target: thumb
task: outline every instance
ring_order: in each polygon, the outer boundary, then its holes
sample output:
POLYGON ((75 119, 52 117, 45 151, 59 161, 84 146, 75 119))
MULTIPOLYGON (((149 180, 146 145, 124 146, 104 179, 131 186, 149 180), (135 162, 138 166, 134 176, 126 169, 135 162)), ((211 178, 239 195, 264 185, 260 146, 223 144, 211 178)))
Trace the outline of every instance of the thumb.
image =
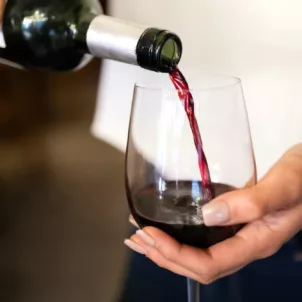
POLYGON ((221 195, 203 207, 202 212, 205 224, 208 226, 234 225, 232 224, 244 223, 256 220, 274 211, 290 207, 302 200, 302 144, 289 151, 277 162, 263 179, 254 187, 237 190, 221 195))

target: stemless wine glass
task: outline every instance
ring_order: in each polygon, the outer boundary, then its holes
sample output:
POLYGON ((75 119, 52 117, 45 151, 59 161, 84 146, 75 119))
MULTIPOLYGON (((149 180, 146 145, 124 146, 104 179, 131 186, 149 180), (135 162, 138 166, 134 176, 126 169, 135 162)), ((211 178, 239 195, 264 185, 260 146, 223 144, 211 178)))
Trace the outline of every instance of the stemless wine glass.
MULTIPOLYGON (((160 78, 161 85, 151 85, 135 84, 130 123, 126 159, 126 185, 128 201, 132 215, 140 227, 151 226, 159 228, 176 239, 180 242, 202 248, 206 248, 232 236, 239 230, 240 226, 220 227, 206 227, 203 222, 201 208, 206 201, 204 196, 201 175, 199 170, 197 153, 188 119, 178 94, 167 78, 160 78)), ((226 76, 196 77, 192 79, 187 78, 195 104, 195 114, 202 140, 204 152, 208 163, 214 197, 227 192, 256 184, 256 170, 247 112, 240 79, 226 76)), ((188 279, 188 298, 190 302, 199 301, 199 288, 198 283, 188 279)))

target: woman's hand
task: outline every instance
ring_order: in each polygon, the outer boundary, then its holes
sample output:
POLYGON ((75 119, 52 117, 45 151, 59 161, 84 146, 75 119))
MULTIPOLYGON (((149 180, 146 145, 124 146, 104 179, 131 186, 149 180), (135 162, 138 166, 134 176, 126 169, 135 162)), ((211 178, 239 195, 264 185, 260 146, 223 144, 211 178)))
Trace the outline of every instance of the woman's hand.
POLYGON ((147 227, 139 231, 124 243, 137 252, 144 254, 158 265, 173 272, 196 280, 203 284, 208 284, 222 277, 232 274, 253 261, 271 256, 279 250, 281 246, 294 236, 302 227, 302 143, 292 148, 279 160, 262 180, 256 186, 231 192, 218 197, 202 208, 205 224, 209 226, 217 225, 222 226, 243 223, 247 223, 235 236, 204 250, 181 244, 163 232, 153 227, 147 227))

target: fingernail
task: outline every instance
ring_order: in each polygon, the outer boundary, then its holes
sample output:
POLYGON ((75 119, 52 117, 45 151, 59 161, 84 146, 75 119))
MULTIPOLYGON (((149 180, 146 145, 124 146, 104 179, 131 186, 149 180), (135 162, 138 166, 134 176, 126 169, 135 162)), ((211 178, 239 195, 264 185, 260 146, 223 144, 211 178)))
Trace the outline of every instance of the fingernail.
POLYGON ((207 226, 213 226, 223 224, 230 220, 230 213, 228 205, 225 202, 221 201, 217 201, 215 202, 209 203, 203 206, 202 210, 204 221, 207 226))
POLYGON ((155 240, 148 234, 144 231, 143 230, 140 230, 136 231, 136 234, 142 239, 145 244, 151 247, 155 247, 156 245, 155 240))
POLYGON ((136 243, 128 239, 127 238, 124 242, 124 244, 132 250, 138 253, 142 254, 146 254, 145 250, 140 246, 136 243))

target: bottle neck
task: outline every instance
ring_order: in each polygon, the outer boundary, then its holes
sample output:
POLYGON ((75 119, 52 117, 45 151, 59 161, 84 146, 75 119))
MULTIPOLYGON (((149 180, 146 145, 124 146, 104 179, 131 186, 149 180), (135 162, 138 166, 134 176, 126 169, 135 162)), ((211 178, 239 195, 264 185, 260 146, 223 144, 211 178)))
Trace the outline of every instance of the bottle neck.
POLYGON ((168 31, 149 27, 104 15, 98 15, 92 19, 88 28, 86 36, 86 42, 89 52, 96 57, 118 61, 134 65, 138 65, 146 69, 158 72, 169 72, 179 63, 182 52, 182 45, 180 40, 177 35, 168 31))
POLYGON ((138 66, 136 50, 138 42, 143 33, 146 31, 147 27, 146 27, 129 22, 104 15, 99 15, 92 20, 88 29, 86 39, 87 47, 92 55, 106 59, 110 59, 138 66))

